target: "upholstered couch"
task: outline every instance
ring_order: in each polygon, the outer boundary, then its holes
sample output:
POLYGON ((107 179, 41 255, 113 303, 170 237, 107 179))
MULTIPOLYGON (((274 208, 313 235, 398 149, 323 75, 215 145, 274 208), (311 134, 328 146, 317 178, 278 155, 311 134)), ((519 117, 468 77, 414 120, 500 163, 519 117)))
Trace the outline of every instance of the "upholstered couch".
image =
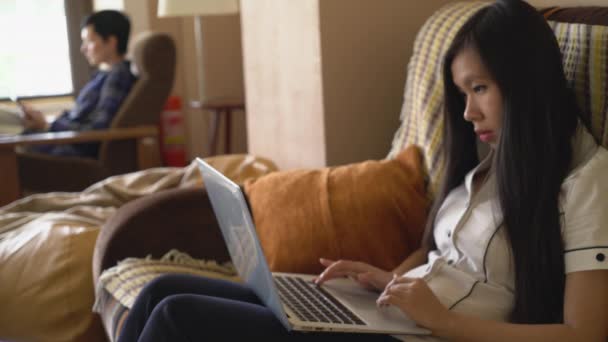
MULTIPOLYGON (((197 259, 214 260, 220 263, 230 260, 209 205, 204 187, 185 180, 192 176, 190 169, 177 175, 159 171, 163 176, 155 179, 155 191, 120 196, 118 203, 110 209, 103 206, 98 213, 100 227, 82 227, 69 230, 55 229, 58 243, 54 247, 64 249, 78 244, 80 265, 70 265, 81 272, 88 270, 81 263, 92 261, 92 273, 66 283, 81 294, 74 302, 85 303, 77 309, 63 313, 62 320, 69 320, 93 305, 93 288, 103 274, 126 258, 160 257, 175 248, 197 259)), ((268 225, 258 221, 263 215, 264 206, 256 208, 254 196, 268 197, 267 192, 275 191, 271 185, 264 188, 264 182, 275 181, 274 186, 297 186, 286 181, 298 177, 305 182, 313 182, 321 177, 335 177, 343 187, 334 187, 335 194, 352 193, 344 189, 349 181, 358 180, 372 172, 392 172, 391 180, 400 181, 404 174, 417 176, 416 181, 407 184, 407 192, 416 194, 425 208, 439 180, 443 167, 438 146, 441 124, 440 120, 442 87, 439 81, 439 59, 428 58, 429 54, 440 56, 459 27, 481 5, 474 3, 455 3, 438 10, 425 24, 417 37, 414 53, 408 67, 408 74, 401 117, 402 122, 395 135, 389 157, 394 163, 382 162, 362 163, 325 170, 309 170, 303 173, 277 172, 265 175, 274 168, 269 161, 263 161, 264 169, 252 167, 258 160, 237 159, 233 156, 216 158, 218 168, 243 184, 250 199, 258 228, 268 225), (403 151, 410 145, 418 145, 422 152, 420 161, 416 161, 414 153, 403 162, 403 151), (232 162, 225 163, 221 158, 231 158, 232 162), (244 182, 248 178, 256 178, 255 181, 244 182)), ((557 35, 563 50, 567 75, 576 90, 582 107, 592 114, 593 134, 604 146, 608 145, 608 100, 606 96, 608 89, 608 57, 608 8, 578 9, 552 9, 544 11, 557 35)), ((102 287, 96 293, 103 309, 101 315, 107 335, 112 339, 117 335, 128 308, 102 287)), ((82 325, 78 333, 54 340, 96 341, 104 339, 99 317, 90 315, 82 325)), ((25 329, 43 329, 34 323, 20 325, 23 329, 6 334, 2 330, 11 319, 10 314, 0 314, 0 339, 18 336, 25 329)), ((278 257, 276 267, 302 267, 303 264, 282 266, 280 260, 304 254, 304 249, 291 249, 291 256, 278 257)), ((11 250, 2 247, 3 241, 0 237, 0 275, 3 263, 15 261, 5 257, 11 250)), ((137 176, 122 177, 120 185, 128 188, 137 182, 137 176)), ((116 184, 106 180, 100 187, 115 195, 116 184)), ((406 237, 402 243, 406 250, 416 247, 406 237)), ((42 246, 46 236, 38 235, 38 239, 29 239, 42 246)), ((23 340, 46 340, 39 333, 23 340)), ((353 205, 346 196, 337 205, 353 205)), ((381 198, 368 198, 371 203, 383 203, 381 198)), ((37 293, 33 288, 22 288, 18 291, 37 293)), ((395 196, 394 192, 386 190, 379 195, 395 196)), ((406 222, 412 217, 408 214, 398 218, 406 222)), ((18 296, 24 303, 32 299, 27 296, 18 296)), ((0 211, 0 234, 2 234, 2 211, 0 211)), ((419 230, 408 228, 411 234, 419 234, 419 230)), ((405 202, 406 208, 421 208, 405 202)), ((36 301, 41 308, 48 302, 36 301)), ((51 256, 50 246, 43 251, 51 256)), ((4 302, 3 293, 0 289, 0 301, 4 302)), ((31 272, 23 262, 25 273, 31 272)), ((54 279, 49 281, 64 287, 54 279)), ((41 235, 51 231, 42 229, 41 235)), ((394 189, 402 192, 402 186, 394 189)), ((389 214, 381 213, 381 219, 389 214)), ((49 260, 48 266, 52 265, 54 260, 49 260)), ((74 198, 65 198, 69 203, 74 198)), ((272 240, 272 231, 267 235, 272 240)))

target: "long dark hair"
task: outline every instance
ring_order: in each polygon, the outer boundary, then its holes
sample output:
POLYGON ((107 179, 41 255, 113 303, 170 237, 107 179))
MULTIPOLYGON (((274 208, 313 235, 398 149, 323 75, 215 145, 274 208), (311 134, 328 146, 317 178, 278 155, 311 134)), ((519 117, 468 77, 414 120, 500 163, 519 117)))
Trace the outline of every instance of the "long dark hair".
POLYGON ((515 274, 515 301, 510 320, 515 323, 557 323, 563 321, 563 301, 565 282, 563 247, 558 199, 562 183, 569 171, 572 158, 571 142, 576 130, 579 118, 586 124, 564 75, 560 50, 554 35, 544 18, 531 5, 519 0, 505 0, 496 2, 480 10, 460 29, 444 58, 443 70, 445 93, 443 145, 446 159, 446 172, 427 225, 424 242, 428 248, 434 248, 433 228, 438 209, 450 191, 463 183, 465 175, 478 164, 475 133, 472 125, 464 120, 465 103, 453 81, 451 66, 456 55, 465 48, 475 48, 501 91, 504 109, 501 133, 495 152, 495 167, 499 203, 503 213, 503 224, 511 243, 515 274))

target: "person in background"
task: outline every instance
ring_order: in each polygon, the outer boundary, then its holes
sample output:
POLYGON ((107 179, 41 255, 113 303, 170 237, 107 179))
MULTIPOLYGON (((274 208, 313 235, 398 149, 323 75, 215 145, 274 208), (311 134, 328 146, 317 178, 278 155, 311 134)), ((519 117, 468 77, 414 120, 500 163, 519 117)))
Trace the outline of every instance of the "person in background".
MULTIPOLYGON (((125 14, 112 10, 103 10, 86 17, 81 26, 82 45, 80 49, 90 65, 99 68, 79 93, 74 108, 64 111, 54 122, 48 123, 41 112, 28 105, 22 105, 24 127, 26 133, 70 131, 82 131, 108 128, 113 118, 132 87, 136 79, 130 69, 130 62, 125 59, 130 31, 130 20, 125 14)), ((34 147, 29 151, 54 155, 96 158, 98 154, 99 144, 94 143, 67 145, 43 145, 34 147)))

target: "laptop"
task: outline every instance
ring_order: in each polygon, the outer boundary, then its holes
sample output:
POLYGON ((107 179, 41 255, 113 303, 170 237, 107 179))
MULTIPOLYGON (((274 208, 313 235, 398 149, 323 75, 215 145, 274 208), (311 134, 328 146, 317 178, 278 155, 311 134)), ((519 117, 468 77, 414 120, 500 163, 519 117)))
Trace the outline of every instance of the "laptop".
POLYGON ((5 136, 10 136, 17 135, 22 133, 24 129, 21 118, 20 111, 18 108, 14 108, 9 106, 0 104, 0 137, 5 136))
POLYGON ((354 281, 348 278, 333 279, 320 286, 315 285, 312 281, 315 275, 284 273, 271 273, 258 239, 249 206, 240 187, 198 157, 197 162, 203 178, 209 197, 234 265, 239 275, 254 292, 265 306, 270 309, 287 330, 398 334, 430 334, 430 331, 419 327, 397 308, 392 306, 380 308, 375 305, 378 293, 364 289, 354 281))

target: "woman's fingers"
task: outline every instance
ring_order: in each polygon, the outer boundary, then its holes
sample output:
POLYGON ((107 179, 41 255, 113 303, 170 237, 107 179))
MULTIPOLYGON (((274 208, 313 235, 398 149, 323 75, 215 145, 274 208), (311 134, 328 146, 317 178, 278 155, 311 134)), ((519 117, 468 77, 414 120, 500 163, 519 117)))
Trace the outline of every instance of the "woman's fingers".
POLYGON ((395 279, 391 283, 379 297, 377 303, 380 307, 390 305, 397 307, 420 326, 430 328, 448 320, 449 310, 440 302, 426 282, 422 279, 402 278, 395 279))
MULTIPOLYGON (((426 296, 432 294, 426 283, 422 278, 395 277, 386 287, 377 300, 377 304, 380 306, 393 305, 397 305, 403 308, 406 303, 410 302, 410 298, 417 297, 422 295, 426 296)), ((420 299, 419 297, 414 299, 420 299)))
POLYGON ((368 287, 378 290, 383 290, 387 285, 391 281, 392 277, 391 273, 387 272, 383 272, 379 271, 380 272, 366 272, 358 274, 358 282, 368 284, 368 287))
POLYGON ((401 276, 399 276, 395 274, 393 274, 393 276, 392 280, 390 280, 386 286, 386 288, 387 288, 393 285, 400 284, 406 284, 411 283, 419 279, 417 278, 412 278, 401 276))
POLYGON ((391 279, 391 273, 385 271, 365 263, 346 260, 342 260, 334 261, 329 259, 321 258, 319 262, 327 268, 317 277, 312 280, 318 285, 320 285, 326 281, 341 277, 349 277, 360 284, 363 287, 370 290, 383 290, 391 279))
POLYGON ((319 262, 327 268, 315 279, 315 283, 319 285, 328 280, 340 277, 351 277, 357 280, 359 273, 369 272, 375 269, 374 267, 364 263, 345 260, 332 261, 332 260, 321 258, 319 262))
POLYGON ((376 303, 380 306, 393 305, 402 306, 403 302, 408 296, 411 292, 411 283, 404 282, 402 283, 397 283, 393 282, 389 284, 378 298, 376 303))
POLYGON ((353 276, 351 275, 356 274, 352 269, 352 262, 344 260, 333 261, 328 259, 321 258, 320 261, 327 268, 313 281, 319 285, 328 280, 340 277, 353 276))
POLYGON ((330 259, 322 258, 319 259, 319 260, 321 264, 327 267, 334 263, 335 261, 330 259))

